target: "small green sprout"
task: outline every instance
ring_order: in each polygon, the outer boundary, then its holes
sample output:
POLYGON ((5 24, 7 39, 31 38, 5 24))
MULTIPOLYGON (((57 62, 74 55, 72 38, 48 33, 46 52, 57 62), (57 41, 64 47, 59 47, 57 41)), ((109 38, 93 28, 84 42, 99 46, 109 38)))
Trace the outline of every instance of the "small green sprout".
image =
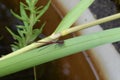
POLYGON ((19 15, 15 13, 11 10, 12 14, 17 18, 21 20, 23 23, 23 25, 18 25, 16 26, 17 28, 18 35, 13 32, 8 28, 7 29, 16 41, 17 42, 13 42, 15 43, 10 46, 12 46, 12 50, 14 51, 23 47, 26 46, 34 41, 39 35, 40 33, 41 35, 42 30, 45 25, 45 22, 39 29, 35 29, 33 28, 36 23, 38 22, 40 17, 46 12, 49 7, 50 3, 50 0, 45 7, 39 6, 41 7, 36 7, 36 2, 37 4, 38 0, 26 0, 26 4, 25 4, 21 2, 20 3, 20 15, 19 15), (29 12, 29 16, 28 14, 29 12))

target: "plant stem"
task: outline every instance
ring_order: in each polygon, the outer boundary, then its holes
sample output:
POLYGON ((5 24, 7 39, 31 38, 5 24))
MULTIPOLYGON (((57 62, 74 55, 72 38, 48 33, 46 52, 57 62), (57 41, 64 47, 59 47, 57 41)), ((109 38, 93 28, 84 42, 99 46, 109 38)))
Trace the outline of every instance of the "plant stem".
POLYGON ((82 29, 97 25, 103 23, 107 22, 120 18, 120 13, 107 17, 100 19, 97 20, 89 23, 78 26, 73 27, 65 30, 59 33, 55 34, 54 33, 51 35, 43 39, 38 41, 39 42, 35 42, 27 46, 20 49, 5 56, 1 58, 0 59, 1 60, 8 58, 12 56, 14 56, 25 52, 36 48, 46 44, 47 43, 39 43, 42 42, 49 42, 59 38, 59 37, 64 36, 68 34, 72 33, 76 31, 78 31, 82 29))
POLYGON ((34 80, 37 80, 36 68, 34 65, 33 69, 34 73, 33 71, 34 75, 34 80))
POLYGON ((81 25, 76 26, 68 29, 61 32, 61 35, 64 36, 66 35, 80 30, 83 29, 93 26, 107 22, 117 19, 119 19, 120 17, 120 13, 117 14, 113 15, 111 15, 111 16, 99 19, 92 22, 91 22, 81 25))

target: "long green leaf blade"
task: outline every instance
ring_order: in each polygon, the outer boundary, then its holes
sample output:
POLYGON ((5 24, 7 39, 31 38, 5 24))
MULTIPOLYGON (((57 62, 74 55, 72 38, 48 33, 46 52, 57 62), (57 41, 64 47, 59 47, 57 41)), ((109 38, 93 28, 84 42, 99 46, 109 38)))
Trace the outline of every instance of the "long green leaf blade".
POLYGON ((80 16, 93 2, 95 0, 80 0, 80 1, 77 6, 74 6, 76 7, 72 9, 63 19, 61 23, 60 23, 55 31, 55 33, 57 33, 69 28, 80 16))
POLYGON ((25 53, 14 56, 13 57, 4 59, 0 58, 0 77, 13 73, 29 68, 34 66, 37 65, 60 58, 73 54, 77 52, 85 50, 101 45, 108 43, 119 41, 120 41, 120 28, 114 28, 116 29, 112 29, 108 30, 95 33, 90 34, 83 36, 77 37, 70 39, 64 41, 66 42, 62 45, 61 46, 54 44, 46 46, 36 49, 33 50, 25 53))

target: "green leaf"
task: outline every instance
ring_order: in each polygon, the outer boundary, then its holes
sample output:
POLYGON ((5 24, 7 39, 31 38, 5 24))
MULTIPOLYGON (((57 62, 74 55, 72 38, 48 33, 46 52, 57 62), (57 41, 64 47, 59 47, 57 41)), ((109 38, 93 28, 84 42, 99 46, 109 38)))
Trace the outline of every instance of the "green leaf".
POLYGON ((34 6, 37 4, 38 0, 32 0, 33 7, 34 6))
POLYGON ((50 5, 51 1, 49 0, 49 2, 47 4, 42 10, 36 12, 38 13, 36 20, 37 22, 41 16, 47 11, 50 5))
POLYGON ((17 18, 21 20, 23 20, 23 18, 11 10, 11 13, 17 18))
POLYGON ((37 23, 39 19, 45 12, 48 8, 50 4, 50 0, 49 0, 48 4, 44 7, 42 9, 42 6, 38 7, 36 7, 37 1, 39 0, 26 0, 26 3, 28 4, 25 4, 21 2, 20 3, 20 15, 19 15, 15 13, 11 10, 12 14, 17 18, 21 20, 23 20, 21 21, 25 24, 21 25, 17 25, 17 27, 18 35, 17 35, 9 29, 7 27, 7 29, 16 41, 12 47, 15 48, 12 50, 15 50, 19 48, 21 48, 29 44, 29 43, 34 41, 41 32, 44 25, 39 29, 35 29, 34 31, 34 28, 33 28, 36 23, 37 23), (29 12, 29 16, 28 14, 29 12), (17 46, 19 47, 16 47, 17 46))
POLYGON ((16 45, 14 44, 12 44, 11 47, 12 47, 12 51, 15 51, 20 48, 16 45))
POLYGON ((46 24, 46 22, 44 22, 41 27, 40 26, 39 32, 42 32, 43 29, 46 24))
POLYGON ((29 19, 24 7, 24 5, 21 1, 20 6, 20 13, 23 20, 29 21, 29 19))
POLYGON ((7 27, 6 28, 13 37, 15 39, 20 39, 20 37, 14 33, 7 27))
POLYGON ((29 5, 31 5, 31 0, 26 0, 26 3, 29 5))
POLYGON ((42 10, 43 6, 39 6, 41 7, 37 7, 36 10, 36 11, 40 11, 41 8, 42 10))
POLYGON ((34 28, 33 33, 30 39, 30 42, 32 42, 37 38, 40 33, 41 33, 39 29, 35 29, 34 28))
POLYGON ((58 26, 54 33, 58 33, 64 30, 69 28, 79 17, 93 2, 95 0, 80 0, 80 1, 77 6, 74 6, 76 7, 72 9, 63 19, 58 26))
POLYGON ((17 25, 16 27, 20 29, 24 29, 25 26, 23 25, 17 25))
POLYGON ((75 53, 81 51, 96 47, 97 46, 102 45, 108 43, 119 41, 120 41, 120 28, 116 28, 112 29, 103 31, 90 34, 86 35, 73 38, 65 40, 63 45, 52 44, 50 45, 44 46, 40 48, 29 51, 22 54, 17 55, 4 59, 0 58, 0 77, 13 73, 26 69, 32 67, 36 65, 42 64, 53 60, 67 56, 75 53))
POLYGON ((46 23, 45 23, 39 28, 41 29, 35 29, 34 28, 33 33, 30 39, 30 42, 32 42, 39 36, 43 29, 46 23))
POLYGON ((26 31, 19 29, 17 29, 18 32, 20 37, 22 38, 22 41, 25 41, 25 37, 26 31))

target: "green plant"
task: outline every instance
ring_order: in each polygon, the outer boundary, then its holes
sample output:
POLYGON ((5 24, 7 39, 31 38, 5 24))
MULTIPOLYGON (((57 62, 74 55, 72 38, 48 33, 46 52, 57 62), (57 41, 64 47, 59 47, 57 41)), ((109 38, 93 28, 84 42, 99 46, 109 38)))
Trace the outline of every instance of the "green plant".
MULTIPOLYGON (((87 24, 85 24, 71 28, 69 28, 77 19, 84 11, 85 9, 89 7, 89 5, 95 0, 81 0, 75 8, 68 13, 57 28, 53 33, 53 34, 43 39, 33 43, 23 48, 13 52, 8 55, 4 56, 5 57, 0 58, 0 77, 16 72, 27 68, 33 67, 33 66, 41 64, 49 61, 63 57, 69 55, 73 54, 80 51, 89 49, 106 43, 110 43, 112 42, 119 41, 120 39, 120 34, 119 36, 120 30, 120 28, 117 28, 103 31, 95 33, 94 33, 87 35, 77 37, 65 40, 63 45, 61 46, 57 46, 56 48, 56 44, 48 45, 41 47, 39 47, 43 45, 46 43, 39 43, 42 42, 49 42, 54 40, 58 40, 59 38, 60 37, 68 34, 79 30, 82 29, 95 25, 103 23, 109 21, 119 18, 120 18, 120 14, 118 14, 105 18, 98 20, 95 21, 87 24), (73 16, 76 15, 75 17, 73 16)), ((38 0, 34 0, 36 1, 38 0)))
POLYGON ((18 35, 13 32, 8 28, 7 29, 11 34, 16 41, 17 42, 13 42, 15 43, 11 45, 13 50, 14 51, 21 48, 26 46, 31 43, 34 42, 35 39, 40 35, 45 24, 45 23, 39 28, 41 29, 35 29, 33 28, 36 23, 38 22, 40 17, 45 13, 48 8, 50 4, 50 0, 48 3, 43 9, 42 6, 38 7, 35 6, 38 1, 39 0, 31 0, 33 1, 29 0, 26 0, 26 4, 25 4, 21 2, 20 3, 20 15, 17 14, 12 11, 11 11, 14 16, 21 20, 22 20, 23 24, 24 25, 17 25, 17 29, 18 35), (28 12, 29 14, 29 15, 27 14, 28 12))
MULTIPOLYGON (((31 43, 35 41, 36 38, 40 35, 45 24, 45 23, 39 28, 41 29, 34 29, 34 25, 38 22, 40 17, 44 14, 49 7, 50 3, 50 0, 49 1, 47 5, 43 8, 42 6, 38 7, 36 7, 36 2, 37 4, 38 0, 34 0, 30 1, 31 0, 26 0, 26 4, 25 4, 21 2, 20 3, 20 15, 19 15, 15 13, 11 10, 12 14, 17 18, 21 20, 23 23, 23 25, 17 25, 17 30, 18 34, 16 34, 10 30, 10 29, 6 27, 7 29, 16 41, 15 40, 14 44, 11 45, 13 51, 15 51, 21 48, 26 46, 31 43), (29 12, 29 16, 28 14, 29 12)), ((36 80, 36 70, 34 66, 33 70, 34 72, 34 76, 35 80, 36 80)))

